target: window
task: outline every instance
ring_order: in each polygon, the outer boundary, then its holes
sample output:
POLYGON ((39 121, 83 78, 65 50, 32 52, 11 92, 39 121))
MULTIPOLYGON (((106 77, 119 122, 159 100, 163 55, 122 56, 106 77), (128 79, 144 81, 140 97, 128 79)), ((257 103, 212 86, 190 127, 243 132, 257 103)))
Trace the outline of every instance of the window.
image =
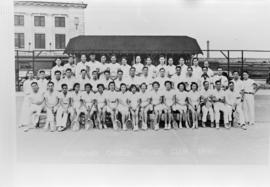
POLYGON ((35 48, 40 49, 45 49, 45 34, 35 34, 35 48))
POLYGON ((24 33, 15 33, 15 48, 24 48, 24 33))
POLYGON ((65 47, 65 34, 55 34, 55 48, 58 49, 64 49, 65 47))
POLYGON ((65 17, 55 17, 55 27, 65 27, 65 17))
POLYGON ((24 26, 24 16, 22 15, 15 15, 14 18, 14 22, 15 26, 24 26))
POLYGON ((45 16, 34 16, 34 26, 45 26, 45 16))

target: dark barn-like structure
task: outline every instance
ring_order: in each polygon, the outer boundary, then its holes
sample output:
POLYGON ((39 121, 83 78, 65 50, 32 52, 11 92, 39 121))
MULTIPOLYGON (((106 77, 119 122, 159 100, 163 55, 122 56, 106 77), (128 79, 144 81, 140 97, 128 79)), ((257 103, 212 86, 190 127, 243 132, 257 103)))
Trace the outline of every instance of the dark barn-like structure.
POLYGON ((196 39, 186 36, 134 36, 120 35, 116 36, 100 35, 84 35, 72 38, 68 43, 64 52, 64 53, 69 54, 75 54, 77 57, 83 54, 95 53, 98 59, 102 53, 108 55, 115 54, 119 57, 123 56, 127 56, 130 64, 136 55, 139 55, 143 58, 150 55, 154 60, 155 65, 160 54, 164 55, 167 57, 171 56, 175 59, 175 63, 180 56, 184 58, 188 61, 192 55, 202 54, 201 49, 196 39))

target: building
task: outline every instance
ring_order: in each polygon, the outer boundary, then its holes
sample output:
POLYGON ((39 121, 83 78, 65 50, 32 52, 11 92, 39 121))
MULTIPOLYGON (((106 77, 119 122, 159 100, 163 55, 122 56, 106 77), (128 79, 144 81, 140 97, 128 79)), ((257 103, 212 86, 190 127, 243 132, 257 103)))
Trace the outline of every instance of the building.
POLYGON ((14 1, 14 11, 15 39, 15 49, 22 50, 63 50, 70 38, 80 35, 84 35, 85 31, 84 20, 84 10, 87 6, 87 4, 81 3, 52 2, 39 1, 14 1))

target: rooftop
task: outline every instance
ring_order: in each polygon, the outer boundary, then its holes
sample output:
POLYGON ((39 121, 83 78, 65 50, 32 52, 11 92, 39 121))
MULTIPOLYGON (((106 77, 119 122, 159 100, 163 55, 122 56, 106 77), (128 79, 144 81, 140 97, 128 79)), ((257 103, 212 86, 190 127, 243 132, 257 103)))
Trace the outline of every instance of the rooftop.
POLYGON ((62 7, 67 7, 82 8, 86 8, 87 6, 88 5, 82 2, 61 2, 45 1, 14 1, 14 6, 22 5, 25 6, 45 6, 62 7))

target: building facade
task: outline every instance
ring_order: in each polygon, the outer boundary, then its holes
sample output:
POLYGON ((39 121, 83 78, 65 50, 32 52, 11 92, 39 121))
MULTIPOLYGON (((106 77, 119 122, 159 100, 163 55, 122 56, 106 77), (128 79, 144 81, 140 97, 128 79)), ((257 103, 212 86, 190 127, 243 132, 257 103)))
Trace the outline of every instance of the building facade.
POLYGON ((41 1, 14 1, 14 10, 15 44, 15 49, 22 50, 63 50, 70 38, 80 35, 84 35, 85 31, 84 16, 84 10, 87 6, 87 4, 81 3, 48 2, 41 1))

